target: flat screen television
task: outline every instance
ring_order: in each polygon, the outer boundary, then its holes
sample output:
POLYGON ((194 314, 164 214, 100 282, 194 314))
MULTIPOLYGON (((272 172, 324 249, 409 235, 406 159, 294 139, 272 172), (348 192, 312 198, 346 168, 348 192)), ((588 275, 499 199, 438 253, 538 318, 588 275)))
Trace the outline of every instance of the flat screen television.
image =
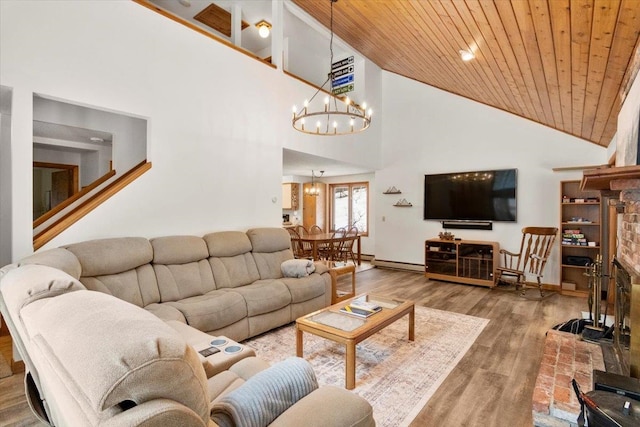
POLYGON ((490 221, 496 221, 515 222, 517 210, 517 169, 506 169, 502 170, 492 170, 434 174, 425 174, 424 187, 424 220, 490 221))

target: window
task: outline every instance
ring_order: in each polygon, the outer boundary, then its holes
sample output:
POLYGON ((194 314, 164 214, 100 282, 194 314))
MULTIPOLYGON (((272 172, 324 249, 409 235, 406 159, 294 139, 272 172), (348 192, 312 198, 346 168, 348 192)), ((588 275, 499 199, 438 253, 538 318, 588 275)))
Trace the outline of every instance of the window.
POLYGON ((366 235, 368 232, 368 182, 361 182, 357 183, 329 184, 330 204, 330 229, 335 230, 339 228, 343 228, 347 229, 354 224, 357 227, 360 233, 366 235))

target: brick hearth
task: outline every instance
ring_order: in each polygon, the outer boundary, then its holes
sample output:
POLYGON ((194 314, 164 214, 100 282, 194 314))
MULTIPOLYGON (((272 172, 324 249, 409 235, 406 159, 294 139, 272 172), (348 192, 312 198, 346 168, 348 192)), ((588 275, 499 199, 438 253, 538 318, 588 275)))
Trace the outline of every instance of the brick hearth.
POLYGON ((533 418, 535 426, 546 427, 577 426, 576 422, 580 407, 570 382, 574 377, 584 392, 592 390, 592 373, 594 369, 601 370, 605 369, 602 351, 599 345, 583 341, 580 335, 550 330, 546 336, 543 356, 533 394, 533 418))

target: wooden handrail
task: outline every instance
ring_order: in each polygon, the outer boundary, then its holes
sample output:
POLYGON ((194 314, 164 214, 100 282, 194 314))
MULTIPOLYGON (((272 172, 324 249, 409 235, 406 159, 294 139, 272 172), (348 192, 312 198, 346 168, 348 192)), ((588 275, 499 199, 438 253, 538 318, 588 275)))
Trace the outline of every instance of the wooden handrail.
POLYGON ((41 232, 34 236, 33 244, 34 250, 38 249, 100 205, 143 174, 151 168, 152 164, 144 160, 122 176, 115 180, 101 191, 90 197, 77 207, 41 232))
POLYGON ((273 68, 277 67, 269 61, 265 60, 254 54, 241 48, 222 38, 218 37, 190 22, 184 19, 170 13, 151 3, 147 0, 131 0, 136 3, 158 13, 163 16, 181 24, 207 37, 225 45, 235 50, 261 62, 273 68))
POLYGON ((74 194, 39 217, 34 220, 33 225, 34 229, 47 221, 73 203, 112 177, 116 175, 116 170, 111 170, 81 190, 74 194))

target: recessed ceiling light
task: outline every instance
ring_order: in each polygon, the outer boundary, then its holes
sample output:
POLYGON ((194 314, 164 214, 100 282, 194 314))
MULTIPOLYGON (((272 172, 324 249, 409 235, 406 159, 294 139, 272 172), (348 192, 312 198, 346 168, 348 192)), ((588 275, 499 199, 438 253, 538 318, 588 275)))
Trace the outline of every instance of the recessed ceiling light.
POLYGON ((472 51, 468 50, 460 50, 459 53, 463 61, 469 61, 475 58, 475 56, 472 51))
POLYGON ((191 1, 189 0, 178 0, 179 3, 185 7, 190 7, 191 5, 191 1))

